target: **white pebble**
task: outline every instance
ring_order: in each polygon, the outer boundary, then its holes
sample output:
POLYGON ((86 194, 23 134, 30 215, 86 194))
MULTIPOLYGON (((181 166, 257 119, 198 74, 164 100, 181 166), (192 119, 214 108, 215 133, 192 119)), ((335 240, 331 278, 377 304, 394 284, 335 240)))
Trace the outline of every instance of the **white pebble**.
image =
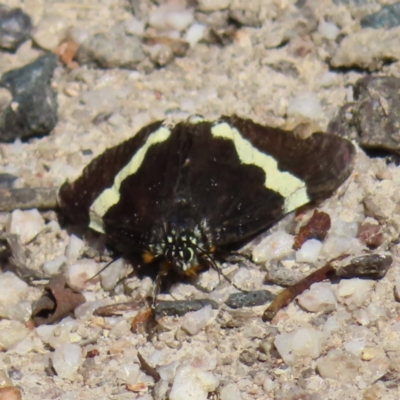
POLYGON ((259 244, 254 247, 252 257, 253 255, 253 260, 257 263, 261 263, 270 261, 276 259, 280 259, 291 254, 293 251, 294 237, 291 235, 283 231, 279 231, 273 233, 262 240, 259 244))
POLYGON ((197 23, 191 25, 187 31, 185 35, 185 39, 190 45, 192 47, 197 44, 197 43, 203 39, 205 33, 206 27, 205 25, 197 23))
POLYGON ((68 23, 66 19, 59 18, 56 14, 49 13, 41 18, 35 29, 33 33, 34 41, 42 48, 51 51, 55 49, 59 44, 65 36, 68 27, 68 23))
POLYGON ((214 290, 221 282, 221 278, 218 273, 218 272, 213 269, 209 269, 209 270, 202 273, 198 276, 197 283, 200 287, 204 288, 207 292, 210 292, 214 290))
POLYGON ((31 241, 41 232, 45 225, 45 221, 38 211, 39 210, 34 209, 26 211, 16 210, 11 213, 8 224, 8 232, 19 236, 22 243, 25 244, 31 241))
POLYGON ((32 310, 32 304, 28 301, 24 300, 28 294, 28 285, 11 272, 6 272, 0 275, 0 318, 13 319, 22 322, 26 322, 30 317, 32 310))
POLYGON ((145 395, 138 397, 137 400, 154 400, 153 396, 152 396, 149 394, 145 394, 145 395))
POLYGON ((18 137, 14 142, 8 145, 8 149, 10 153, 11 154, 18 155, 23 153, 24 151, 24 145, 18 137))
POLYGON ((249 283, 251 284, 251 280, 252 276, 250 272, 247 268, 239 268, 235 274, 233 278, 233 283, 237 285, 238 287, 243 288, 248 287, 249 283))
POLYGON ((293 352, 294 356, 303 357, 309 356, 314 359, 318 358, 321 353, 322 349, 322 338, 320 332, 312 328, 301 328, 296 330, 293 339, 293 352))
POLYGON ((343 254, 356 254, 361 252, 365 248, 358 238, 341 237, 335 236, 329 236, 325 241, 322 246, 321 255, 327 259, 331 259, 339 256, 343 254))
POLYGON ((21 355, 25 355, 29 353, 35 349, 36 344, 33 338, 33 334, 31 334, 27 336, 22 340, 13 346, 11 350, 12 352, 21 355))
POLYGON ((75 41, 76 43, 81 44, 89 37, 89 27, 83 24, 81 25, 76 24, 76 25, 71 26, 68 30, 68 37, 75 41))
POLYGON ((70 178, 76 177, 77 173, 78 173, 76 168, 71 165, 67 164, 67 162, 60 158, 57 158, 57 159, 50 163, 50 167, 49 168, 55 176, 64 176, 70 178))
POLYGON ((194 400, 206 400, 209 392, 215 391, 219 383, 218 379, 211 373, 188 365, 178 367, 169 397, 170 400, 185 400, 189 399, 194 400))
POLYGON ((243 398, 240 391, 236 385, 234 384, 229 384, 227 385, 221 389, 220 394, 220 399, 223 400, 242 400, 243 398))
POLYGON ((367 311, 363 308, 361 309, 355 310, 353 313, 354 319, 361 325, 366 326, 370 323, 370 319, 367 311))
POLYGON ((78 322, 70 317, 66 317, 61 322, 54 326, 49 326, 43 325, 36 328, 36 332, 42 341, 47 344, 54 349, 55 349, 64 344, 68 343, 76 342, 82 339, 77 332, 78 322))
POLYGON ((213 353, 211 353, 205 349, 201 349, 203 350, 197 350, 196 352, 192 352, 192 358, 191 365, 200 369, 209 371, 214 370, 217 366, 217 356, 213 353))
POLYGON ((48 228, 53 232, 59 232, 61 231, 61 227, 59 223, 57 221, 51 220, 53 221, 49 221, 46 226, 48 228))
POLYGON ((347 238, 355 238, 358 232, 359 228, 359 226, 357 222, 348 222, 341 220, 343 219, 338 218, 333 220, 329 233, 330 236, 344 237, 347 238))
POLYGON ((7 311, 7 308, 12 306, 25 299, 28 293, 28 285, 14 274, 15 273, 10 272, 6 272, 0 275, 0 316, 6 317, 2 314, 7 311))
POLYGON ((325 357, 318 359, 317 363, 317 367, 318 371, 322 378, 330 378, 338 381, 344 383, 353 383, 359 374, 360 374, 359 369, 361 365, 361 361, 354 354, 344 351, 334 349, 329 352, 325 357))
POLYGON ((231 3, 233 1, 231 0, 198 0, 198 9, 204 12, 212 12, 227 9, 231 3))
MULTIPOLYGON (((169 352, 167 352, 166 348, 163 348, 163 350, 156 350, 146 358, 149 364, 154 365, 163 365, 169 361, 170 359, 169 352)), ((163 332, 165 333, 161 333, 161 334, 165 340, 165 341, 170 340, 175 336, 172 332, 163 332), (165 337, 169 337, 166 340, 165 337)), ((174 377, 175 373, 175 371, 173 375, 174 377)))
POLYGON ((83 240, 74 235, 69 236, 69 241, 65 254, 66 256, 69 261, 75 261, 80 255, 83 250, 84 246, 85 245, 83 240))
POLYGON ((272 378, 267 377, 264 382, 263 384, 263 388, 264 392, 268 394, 269 393, 275 390, 277 386, 277 383, 271 379, 272 378))
POLYGON ((0 350, 4 351, 9 349, 20 342, 29 335, 30 331, 23 323, 16 321, 4 320, 0 320, 0 350))
POLYGON ((74 288, 83 289, 93 284, 95 280, 98 280, 98 277, 94 278, 99 270, 99 265, 93 260, 87 259, 83 259, 79 261, 72 265, 68 266, 65 276, 68 283, 74 288))
POLYGON ((288 105, 287 112, 288 116, 293 116, 300 115, 309 119, 319 119, 323 114, 323 110, 318 97, 315 93, 310 92, 301 94, 295 97, 290 100, 288 105))
POLYGON ((125 21, 124 20, 125 31, 127 34, 139 36, 143 35, 145 30, 145 23, 133 17, 129 19, 125 21))
POLYGON ((357 308, 359 308, 368 302, 372 291, 374 287, 374 282, 369 280, 361 279, 357 278, 353 278, 340 281, 337 287, 337 292, 338 300, 346 305, 350 310, 354 310, 357 308))
POLYGON ((84 303, 80 305, 74 310, 74 314, 77 319, 90 319, 93 315, 94 310, 95 310, 100 307, 107 305, 107 301, 105 300, 95 300, 93 301, 87 301, 84 303))
POLYGON ((157 368, 157 372, 159 373, 162 380, 166 381, 171 384, 172 384, 173 381, 176 374, 176 371, 179 365, 179 361, 173 361, 173 362, 163 365, 157 368))
MULTIPOLYGON (((81 92, 81 100, 87 107, 87 109, 91 110, 92 114, 95 115, 101 112, 113 112, 117 110, 119 102, 118 97, 117 99, 118 90, 114 87, 106 83, 110 83, 110 79, 104 82, 104 86, 97 89, 90 90, 86 92, 81 92)), ((105 79, 106 79, 110 76, 106 76, 105 79)))
POLYGON ((296 252, 296 261, 298 262, 302 262, 315 263, 318 259, 322 247, 322 243, 318 240, 314 239, 310 239, 303 243, 303 244, 300 249, 296 252))
POLYGON ((329 336, 332 332, 337 330, 340 329, 341 326, 337 318, 336 319, 336 315, 333 315, 328 317, 323 327, 323 331, 329 336))
POLYGON ((334 292, 330 283, 321 282, 323 283, 315 283, 311 285, 310 289, 298 296, 298 301, 301 307, 306 310, 310 312, 329 312, 335 310, 337 306, 337 301, 334 292))
POLYGON ((369 318, 371 321, 375 321, 383 317, 387 317, 387 312, 384 306, 378 304, 372 303, 370 303, 367 308, 366 310, 369 318))
POLYGON ((103 289, 108 291, 112 290, 124 275, 124 273, 126 270, 126 264, 123 258, 121 258, 109 264, 105 270, 100 273, 100 278, 103 289))
POLYGON ((322 337, 321 333, 312 328, 301 328, 288 333, 279 334, 275 339, 274 344, 283 360, 288 365, 295 363, 299 359, 306 356, 313 358, 313 359, 318 358, 322 350, 322 337))
POLYGON ((118 322, 113 326, 112 327, 109 333, 109 337, 113 339, 121 339, 126 337, 129 336, 130 332, 131 325, 130 322, 125 319, 120 319, 122 320, 117 320, 118 322))
POLYGON ((56 372, 58 376, 64 379, 72 380, 75 378, 77 370, 81 366, 82 362, 82 352, 80 346, 76 344, 67 343, 58 347, 51 356, 52 363, 53 367, 56 372))
POLYGON ((189 9, 184 9, 178 6, 169 4, 165 4, 157 8, 150 16, 149 21, 149 25, 155 29, 161 31, 181 31, 187 28, 193 21, 193 11, 189 9))
POLYGON ((193 336, 200 332, 214 316, 214 313, 211 306, 209 305, 197 311, 187 313, 182 319, 182 323, 181 327, 189 334, 193 336))
POLYGON ((351 353, 355 355, 356 357, 361 358, 361 356, 362 352, 366 345, 365 340, 353 340, 355 341, 351 341, 344 344, 344 348, 346 351, 351 353))
POLYGON ((77 392, 79 391, 72 390, 68 390, 61 395, 60 400, 76 400, 81 395, 77 392))
POLYGON ((42 341, 44 343, 49 343, 49 342, 51 339, 52 333, 56 326, 52 325, 41 325, 37 327, 36 327, 35 331, 38 336, 42 341))
POLYGON ((115 111, 107 121, 108 124, 117 129, 123 130, 127 125, 127 121, 125 117, 119 113, 115 111))
POLYGON ((337 80, 338 75, 336 73, 329 71, 328 71, 321 76, 320 81, 320 85, 323 87, 329 87, 334 85, 336 80, 337 80))
POLYGON ((47 262, 43 265, 43 270, 46 275, 49 276, 55 275, 59 273, 62 266, 66 264, 67 258, 65 255, 61 255, 47 262))
POLYGON ((194 114, 197 106, 193 100, 189 98, 183 98, 180 103, 180 109, 192 113, 190 114, 194 114))
POLYGON ((26 322, 30 319, 32 312, 32 305, 30 301, 24 300, 26 301, 21 301, 16 304, 9 307, 8 306, 4 313, 3 310, 0 310, 0 316, 13 320, 16 320, 22 322, 26 322))
POLYGON ((122 365, 116 375, 116 377, 122 381, 127 384, 133 385, 137 383, 140 375, 141 373, 140 368, 138 364, 124 364, 126 365, 122 365))
POLYGON ((318 26, 318 30, 321 35, 326 38, 330 40, 335 40, 339 33, 340 33, 340 29, 334 24, 329 22, 327 22, 323 19, 321 19, 318 26))

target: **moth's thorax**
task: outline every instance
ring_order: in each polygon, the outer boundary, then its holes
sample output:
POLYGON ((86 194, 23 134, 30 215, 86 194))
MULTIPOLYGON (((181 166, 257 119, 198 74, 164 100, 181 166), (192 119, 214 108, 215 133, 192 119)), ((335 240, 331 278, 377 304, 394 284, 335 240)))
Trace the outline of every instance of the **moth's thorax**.
POLYGON ((163 231, 155 230, 153 239, 149 249, 152 254, 163 257, 172 267, 178 274, 183 275, 188 271, 196 267, 201 264, 201 260, 209 251, 212 246, 207 223, 204 219, 201 223, 196 223, 190 220, 184 221, 178 220, 172 220, 163 224, 163 231))

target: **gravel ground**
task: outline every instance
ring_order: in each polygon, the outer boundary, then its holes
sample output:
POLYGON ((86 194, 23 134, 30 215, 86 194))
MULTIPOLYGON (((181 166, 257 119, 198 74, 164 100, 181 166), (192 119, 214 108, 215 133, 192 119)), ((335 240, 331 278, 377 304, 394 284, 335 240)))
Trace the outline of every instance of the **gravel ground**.
MULTIPOLYGON (((400 331, 399 315, 400 277, 398 234, 400 223, 400 167, 382 158, 370 158, 359 147, 353 174, 333 197, 317 207, 331 216, 332 226, 327 238, 311 250, 313 257, 292 250, 294 232, 313 214, 311 209, 299 218, 289 216, 249 247, 258 258, 257 267, 226 266, 236 284, 247 289, 261 289, 266 271, 300 277, 341 253, 360 254, 367 248, 359 229, 366 224, 380 226, 381 235, 373 252, 392 255, 394 261, 387 275, 380 281, 354 279, 318 284, 282 311, 269 324, 260 320, 265 306, 233 310, 223 307, 216 311, 208 307, 183 317, 163 317, 158 334, 150 340, 143 334, 129 331, 137 310, 113 317, 92 316, 95 307, 127 301, 151 291, 151 279, 131 278, 108 291, 104 289, 127 268, 122 262, 93 282, 85 282, 105 264, 90 256, 102 245, 97 239, 88 237, 89 245, 60 226, 55 213, 0 214, 1 227, 21 234, 29 268, 49 274, 65 270, 68 279, 83 290, 87 302, 76 310, 75 315, 55 325, 32 328, 28 321, 33 302, 40 297, 44 281, 28 286, 9 271, 0 275, 0 363, 0 386, 15 385, 25 399, 97 399, 219 399, 223 400, 312 399, 399 399, 400 331), (154 378, 139 369, 138 352, 159 372, 161 379, 154 388, 154 378), (18 218, 30 220, 32 233, 20 228, 18 218)), ((24 66, 44 53, 41 48, 54 50, 67 36, 82 44, 77 63, 56 66, 52 83, 58 99, 58 123, 48 136, 0 145, 0 172, 17 176, 14 187, 58 187, 64 180, 75 178, 89 161, 105 149, 126 139, 147 123, 160 119, 182 120, 195 113, 212 120, 223 114, 237 114, 267 125, 291 128, 302 122, 323 132, 342 106, 353 99, 353 84, 370 73, 400 77, 398 49, 399 28, 360 28, 360 19, 392 2, 311 0, 306 2, 286 0, 243 1, 229 0, 199 1, 195 12, 178 1, 160 5, 143 0, 135 6, 135 20, 129 3, 122 0, 83 0, 79 2, 42 0, 7 0, 7 6, 23 8, 33 19, 33 39, 22 44, 15 53, 0 53, 0 74, 24 66), (191 46, 181 54, 165 45, 149 45, 135 54, 137 67, 121 68, 118 63, 127 55, 119 55, 101 69, 92 53, 83 51, 88 38, 101 31, 111 38, 120 27, 141 33, 146 22, 146 35, 187 39, 191 46), (228 16, 243 23, 234 31, 225 24, 228 16), (199 39, 212 27, 214 42, 199 39)), ((197 286, 205 287, 213 300, 219 301, 237 290, 219 279, 213 270, 200 275, 197 285, 176 283, 170 292, 177 299, 205 297, 197 286)), ((4 391, 0 399, 19 399, 4 391)), ((8 95, 0 88, 0 105, 8 95)), ((276 294, 280 287, 267 287, 276 294)))

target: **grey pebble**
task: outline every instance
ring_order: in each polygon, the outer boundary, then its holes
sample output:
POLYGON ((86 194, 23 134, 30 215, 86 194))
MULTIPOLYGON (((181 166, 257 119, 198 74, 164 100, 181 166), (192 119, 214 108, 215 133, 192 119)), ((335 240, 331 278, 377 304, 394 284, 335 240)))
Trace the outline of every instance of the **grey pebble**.
POLYGON ((384 6, 378 11, 372 14, 366 16, 361 19, 361 26, 364 28, 385 28, 389 29, 400 25, 400 2, 393 4, 384 6))
POLYGON ((225 304, 231 308, 236 309, 246 307, 251 307, 265 304, 273 300, 275 296, 270 292, 266 290, 259 290, 246 293, 234 293, 229 296, 225 304))
POLYGON ((136 69, 141 62, 145 60, 146 57, 142 48, 141 38, 126 34, 123 25, 117 25, 111 29, 109 33, 97 33, 87 38, 80 47, 76 55, 77 61, 81 64, 93 64, 98 67, 105 68, 115 68, 136 69))
POLYGON ((14 183, 18 178, 18 177, 11 174, 5 173, 0 173, 0 188, 4 188, 8 189, 12 187, 14 183))
POLYGON ((252 349, 253 350, 246 350, 242 351, 239 357, 240 362, 248 366, 250 366, 254 364, 257 360, 257 357, 258 355, 256 351, 252 349))
POLYGON ((377 3, 376 2, 375 0, 333 0, 333 3, 337 5, 343 4, 344 5, 348 5, 357 7, 361 7, 373 4, 377 3))

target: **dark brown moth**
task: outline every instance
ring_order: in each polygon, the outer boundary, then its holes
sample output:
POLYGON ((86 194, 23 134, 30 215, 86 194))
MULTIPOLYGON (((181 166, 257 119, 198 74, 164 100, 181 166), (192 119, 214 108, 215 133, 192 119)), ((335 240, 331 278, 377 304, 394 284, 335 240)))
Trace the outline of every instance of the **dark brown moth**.
POLYGON ((181 277, 196 274, 200 267, 215 266, 214 257, 218 252, 244 242, 270 227, 286 214, 309 202, 329 197, 348 177, 352 169, 355 149, 351 142, 331 134, 316 133, 305 139, 298 138, 294 133, 260 125, 250 120, 232 116, 209 122, 197 115, 173 126, 160 121, 146 126, 130 139, 106 151, 91 162, 76 181, 64 183, 59 192, 59 204, 63 213, 73 222, 88 224, 91 229, 105 234, 108 241, 126 257, 141 254, 146 263, 157 262, 162 264, 164 272, 172 270, 181 277))

